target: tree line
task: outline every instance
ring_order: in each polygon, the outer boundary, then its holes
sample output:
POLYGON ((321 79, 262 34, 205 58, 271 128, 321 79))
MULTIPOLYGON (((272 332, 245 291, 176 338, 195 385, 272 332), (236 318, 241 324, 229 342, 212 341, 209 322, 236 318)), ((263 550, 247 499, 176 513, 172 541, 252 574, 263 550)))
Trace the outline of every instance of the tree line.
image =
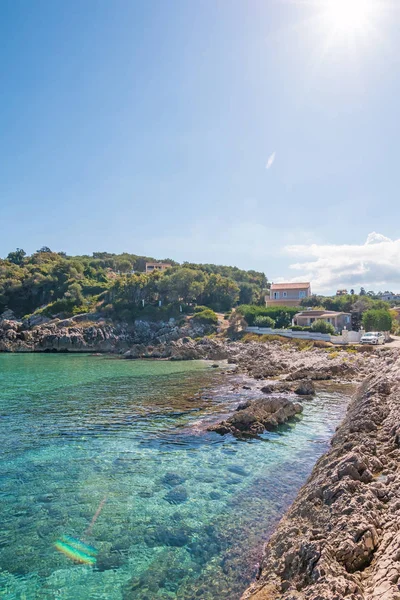
POLYGON ((241 270, 235 267, 206 264, 185 263, 181 265, 172 259, 160 260, 173 266, 164 272, 145 273, 146 262, 155 262, 154 258, 126 253, 118 254, 95 252, 91 255, 68 256, 65 252, 54 252, 49 248, 44 246, 28 257, 23 249, 18 248, 0 260, 0 313, 9 308, 19 317, 39 313, 49 316, 61 315, 66 316, 91 311, 103 312, 111 317, 127 319, 134 318, 143 310, 156 315, 157 309, 161 316, 168 311, 185 310, 188 305, 204 305, 218 311, 228 311, 239 303, 262 304, 269 283, 264 273, 241 270))

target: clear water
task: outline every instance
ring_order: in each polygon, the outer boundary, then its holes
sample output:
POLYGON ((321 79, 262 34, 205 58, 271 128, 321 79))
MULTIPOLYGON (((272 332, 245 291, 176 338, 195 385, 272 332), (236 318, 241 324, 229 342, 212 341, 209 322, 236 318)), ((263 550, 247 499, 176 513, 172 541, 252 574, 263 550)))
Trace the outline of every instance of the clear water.
POLYGON ((240 390, 239 382, 202 362, 124 361, 112 358, 83 355, 26 355, 0 354, 0 446, 1 450, 0 543, 0 595, 1 599, 132 600, 180 599, 237 600, 255 574, 264 540, 304 482, 317 458, 326 450, 330 436, 343 415, 347 400, 344 390, 326 390, 306 404, 302 419, 256 440, 240 441, 205 431, 208 422, 253 391, 240 390), (76 564, 54 548, 54 542, 65 533, 84 540, 100 550, 96 568, 76 564), (85 533, 101 501, 107 499, 90 533, 85 533), (235 382, 239 391, 231 392, 235 382))

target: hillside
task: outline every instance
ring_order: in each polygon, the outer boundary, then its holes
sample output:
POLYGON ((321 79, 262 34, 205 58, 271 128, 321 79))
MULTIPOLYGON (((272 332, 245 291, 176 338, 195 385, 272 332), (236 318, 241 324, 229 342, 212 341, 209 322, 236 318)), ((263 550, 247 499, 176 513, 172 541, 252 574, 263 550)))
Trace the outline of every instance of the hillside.
POLYGON ((170 259, 164 259, 160 262, 169 262, 173 267, 162 273, 145 274, 145 262, 153 262, 155 258, 125 253, 115 254, 104 252, 95 252, 90 256, 69 256, 63 252, 53 252, 46 246, 29 256, 21 249, 9 253, 7 257, 0 260, 0 314, 7 309, 12 310, 17 317, 21 318, 28 315, 41 314, 51 317, 58 315, 65 317, 80 313, 96 311, 115 319, 132 320, 139 315, 155 318, 167 317, 187 308, 192 304, 203 305, 219 311, 227 311, 238 304, 261 304, 268 282, 264 273, 241 270, 235 267, 208 264, 178 263, 170 259))

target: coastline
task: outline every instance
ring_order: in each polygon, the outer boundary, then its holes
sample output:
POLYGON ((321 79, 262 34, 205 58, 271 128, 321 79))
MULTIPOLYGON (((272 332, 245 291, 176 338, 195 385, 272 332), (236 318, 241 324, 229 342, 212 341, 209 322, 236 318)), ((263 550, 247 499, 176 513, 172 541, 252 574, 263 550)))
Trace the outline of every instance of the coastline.
POLYGON ((400 477, 397 466, 400 461, 400 428, 398 424, 400 381, 400 349, 378 348, 372 352, 341 349, 315 348, 301 350, 290 344, 230 341, 207 336, 196 340, 179 332, 177 339, 152 343, 144 339, 140 343, 125 331, 104 328, 98 324, 90 327, 57 328, 57 335, 45 325, 21 335, 17 327, 3 327, 2 350, 9 352, 75 352, 108 354, 125 359, 146 358, 177 360, 205 359, 211 361, 227 360, 232 366, 226 373, 247 376, 248 389, 267 394, 287 391, 289 386, 307 381, 319 381, 357 384, 359 389, 331 442, 331 449, 318 460, 310 476, 270 537, 264 549, 258 578, 242 596, 242 600, 353 600, 400 600, 400 535, 398 527, 400 520, 400 477))
POLYGON ((330 450, 317 462, 309 479, 301 489, 294 503, 282 519, 266 545, 258 579, 242 596, 242 600, 315 600, 319 599, 336 600, 347 599, 356 600, 399 600, 400 552, 400 475, 398 467, 400 459, 400 430, 398 418, 400 401, 400 352, 393 350, 381 359, 379 367, 360 386, 348 409, 347 414, 332 440, 330 450))

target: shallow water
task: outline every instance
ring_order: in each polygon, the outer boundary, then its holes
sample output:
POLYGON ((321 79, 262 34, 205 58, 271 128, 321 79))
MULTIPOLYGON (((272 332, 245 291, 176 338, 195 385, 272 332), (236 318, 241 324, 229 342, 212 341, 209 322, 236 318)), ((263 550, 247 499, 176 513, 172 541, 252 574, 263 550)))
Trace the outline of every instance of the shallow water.
POLYGON ((206 423, 232 403, 255 394, 251 391, 231 392, 233 376, 221 377, 221 371, 202 362, 124 361, 103 356, 76 355, 0 354, 0 444, 2 456, 0 510, 0 597, 5 599, 132 600, 178 599, 237 600, 256 573, 263 542, 308 476, 317 458, 327 449, 329 439, 344 413, 347 399, 344 390, 331 389, 306 402, 302 419, 255 440, 243 441, 206 432, 206 423), (56 550, 53 543, 63 535, 73 535, 99 549, 96 568, 76 564, 56 550), (105 503, 90 533, 84 534, 103 499, 105 503))

